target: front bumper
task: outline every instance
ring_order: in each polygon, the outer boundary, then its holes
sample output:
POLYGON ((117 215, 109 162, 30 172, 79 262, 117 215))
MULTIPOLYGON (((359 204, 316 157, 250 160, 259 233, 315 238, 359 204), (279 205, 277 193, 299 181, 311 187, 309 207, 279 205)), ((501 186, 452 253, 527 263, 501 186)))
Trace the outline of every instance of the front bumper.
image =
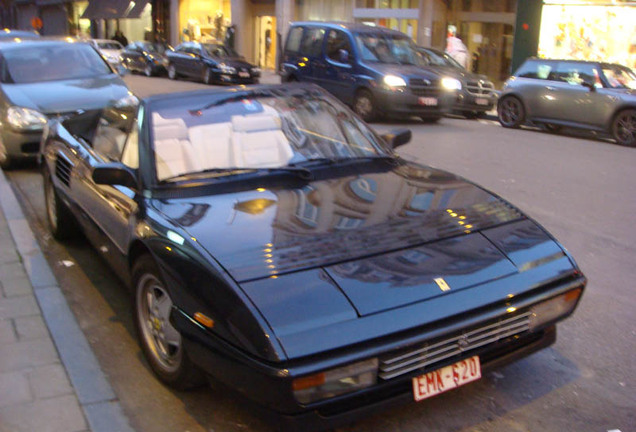
POLYGON ((378 110, 384 114, 390 116, 409 116, 438 117, 450 112, 456 99, 456 92, 451 91, 429 90, 425 92, 417 93, 411 88, 407 87, 402 89, 390 90, 382 88, 376 88, 373 94, 377 102, 378 110))
MULTIPOLYGON (((528 327, 513 333, 506 333, 486 344, 471 346, 458 353, 394 377, 383 378, 379 376, 376 384, 362 390, 313 403, 305 406, 295 400, 292 389, 292 381, 296 378, 309 375, 345 364, 374 357, 379 358, 381 363, 387 358, 402 356, 406 350, 419 349, 422 344, 436 344, 440 341, 451 340, 457 335, 488 327, 509 316, 510 304, 506 303, 499 306, 451 317, 433 325, 385 337, 380 341, 359 343, 326 355, 318 355, 296 361, 271 364, 252 358, 213 335, 192 326, 191 321, 181 312, 173 313, 173 323, 183 335, 184 347, 191 359, 213 377, 265 409, 285 428, 293 430, 318 430, 350 422, 366 413, 376 412, 379 408, 413 400, 412 378, 475 355, 480 357, 483 370, 487 370, 528 355, 553 343, 556 335, 553 321, 531 332, 528 327)), ((519 309, 512 315, 519 316, 527 314, 530 307, 540 301, 585 285, 585 277, 576 274, 561 281, 552 283, 530 296, 522 296, 518 301, 519 309)))
POLYGON ((39 152, 42 134, 42 130, 18 132, 8 127, 3 127, 1 131, 2 137, 2 142, 6 149, 8 157, 12 159, 18 159, 33 158, 37 156, 39 152))
POLYGON ((460 111, 483 112, 492 110, 496 106, 497 98, 495 94, 485 95, 474 95, 468 92, 461 92, 457 97, 456 101, 453 107, 453 110, 460 111))

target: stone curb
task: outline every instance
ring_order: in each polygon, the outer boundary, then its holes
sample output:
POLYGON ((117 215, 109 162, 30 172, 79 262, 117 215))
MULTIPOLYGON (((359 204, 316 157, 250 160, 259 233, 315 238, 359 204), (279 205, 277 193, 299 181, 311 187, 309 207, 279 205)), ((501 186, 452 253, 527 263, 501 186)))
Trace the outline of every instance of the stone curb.
POLYGON ((45 323, 48 328, 63 364, 71 381, 81 407, 92 432, 134 432, 129 423, 108 381, 68 305, 56 280, 28 224, 15 195, 2 170, 0 170, 0 209, 4 214, 23 266, 31 284, 45 323))

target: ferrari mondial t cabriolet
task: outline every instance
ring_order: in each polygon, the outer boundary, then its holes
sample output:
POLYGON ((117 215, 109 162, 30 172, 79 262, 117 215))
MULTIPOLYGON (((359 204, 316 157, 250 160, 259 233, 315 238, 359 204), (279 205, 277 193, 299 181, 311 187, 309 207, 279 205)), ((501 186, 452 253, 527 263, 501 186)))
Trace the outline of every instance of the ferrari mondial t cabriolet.
POLYGON ((346 107, 316 86, 291 85, 220 89, 154 96, 137 103, 88 112, 50 123, 42 147, 47 216, 52 233, 58 240, 73 233, 77 223, 99 252, 133 290, 134 318, 143 352, 152 370, 163 382, 180 389, 195 386, 208 376, 225 384, 274 413, 284 427, 318 429, 352 419, 385 404, 405 400, 420 401, 479 379, 484 371, 548 346, 556 340, 555 323, 573 313, 587 282, 571 256, 549 233, 507 201, 460 177, 400 158, 392 149, 411 140, 410 130, 398 130, 380 137, 346 107))

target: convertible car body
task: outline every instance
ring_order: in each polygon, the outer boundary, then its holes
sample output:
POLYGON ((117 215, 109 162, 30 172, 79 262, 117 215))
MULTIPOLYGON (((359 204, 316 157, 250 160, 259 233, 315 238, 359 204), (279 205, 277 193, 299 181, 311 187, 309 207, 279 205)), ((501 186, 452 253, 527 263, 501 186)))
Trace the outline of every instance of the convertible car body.
POLYGON ((62 239, 78 222, 89 239, 123 279, 130 282, 135 298, 134 316, 143 350, 154 372, 166 383, 180 388, 194 385, 207 374, 277 414, 283 425, 312 430, 351 420, 365 412, 399 400, 421 400, 480 378, 483 371, 550 345, 555 339, 555 323, 573 313, 587 281, 568 252, 539 225, 503 199, 458 176, 401 159, 392 150, 411 139, 407 129, 379 137, 341 103, 315 86, 290 85, 221 89, 155 96, 133 105, 85 113, 50 125, 43 147, 47 212, 53 236, 62 239))

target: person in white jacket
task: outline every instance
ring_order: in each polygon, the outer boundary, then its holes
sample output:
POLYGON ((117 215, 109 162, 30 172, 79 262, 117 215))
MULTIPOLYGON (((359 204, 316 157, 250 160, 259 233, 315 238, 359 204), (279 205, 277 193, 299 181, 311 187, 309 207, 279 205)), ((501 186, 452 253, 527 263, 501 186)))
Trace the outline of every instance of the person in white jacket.
POLYGON ((456 36, 455 32, 449 31, 447 39, 446 53, 447 53, 467 70, 468 66, 468 51, 466 46, 459 37, 456 36))

